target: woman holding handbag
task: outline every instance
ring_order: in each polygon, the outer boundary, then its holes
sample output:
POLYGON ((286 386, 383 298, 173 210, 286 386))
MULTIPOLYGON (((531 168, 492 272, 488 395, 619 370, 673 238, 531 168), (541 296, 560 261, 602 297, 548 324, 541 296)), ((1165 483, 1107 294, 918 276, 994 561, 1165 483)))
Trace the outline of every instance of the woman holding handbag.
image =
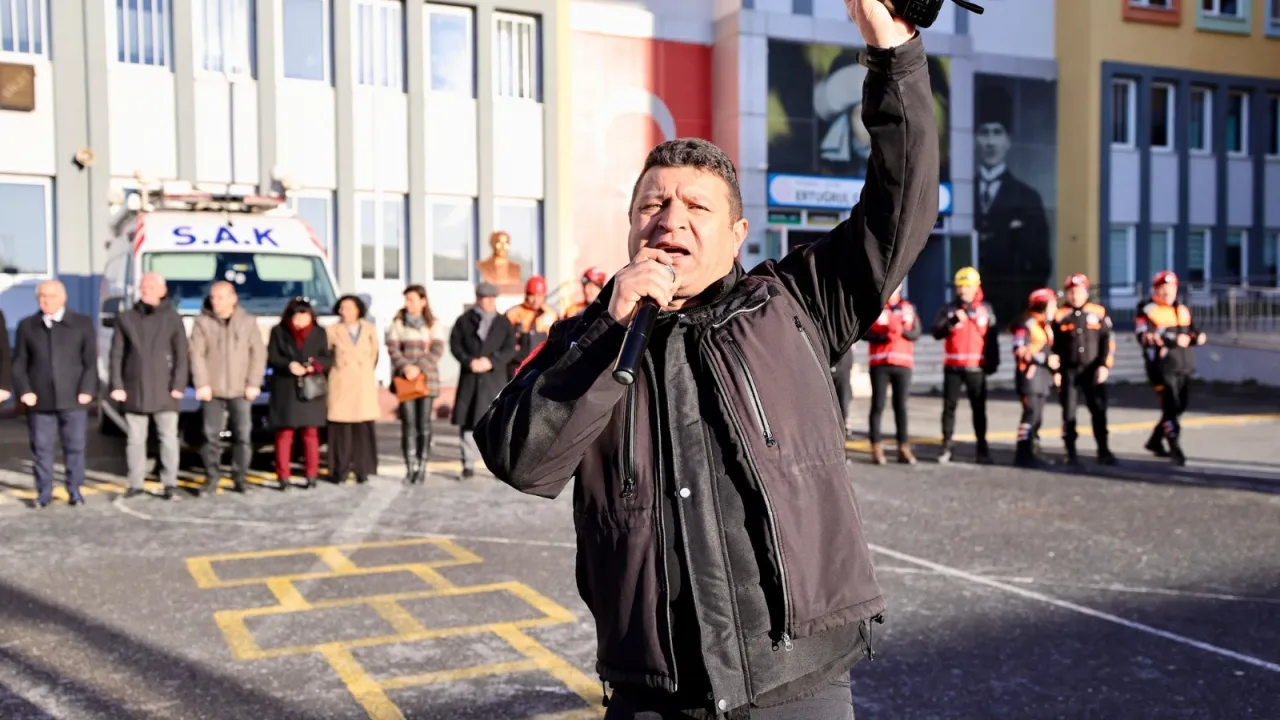
POLYGON ((315 312, 310 302, 302 298, 295 298, 287 304, 279 322, 271 331, 268 343, 268 364, 270 375, 269 421, 275 432, 275 455, 276 471, 282 492, 291 484, 294 438, 300 434, 304 451, 305 488, 313 488, 319 471, 319 428, 326 424, 327 372, 332 361, 325 332, 317 326, 315 312))
POLYGON ((328 345, 334 357, 329 374, 329 392, 327 396, 329 479, 336 484, 344 482, 349 473, 354 472, 357 483, 362 484, 377 472, 378 458, 375 425, 381 414, 375 371, 380 351, 376 326, 365 319, 367 311, 364 302, 354 295, 345 295, 338 300, 334 312, 341 318, 339 322, 327 328, 328 345))
POLYGON ((435 327, 436 319, 431 310, 425 287, 413 284, 404 291, 404 307, 397 313, 386 333, 386 344, 393 369, 393 389, 399 402, 399 415, 401 422, 401 443, 407 470, 404 480, 407 484, 423 482, 431 438, 431 419, 433 400, 439 393, 438 362, 445 346, 435 327))

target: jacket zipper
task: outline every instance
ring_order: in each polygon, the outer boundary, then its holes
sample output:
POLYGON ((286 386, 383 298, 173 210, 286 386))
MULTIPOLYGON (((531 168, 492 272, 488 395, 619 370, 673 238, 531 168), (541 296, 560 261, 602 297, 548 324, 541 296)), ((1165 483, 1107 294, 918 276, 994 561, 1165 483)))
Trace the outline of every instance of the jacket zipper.
MULTIPOLYGON (((672 627, 673 621, 671 606, 669 575, 666 552, 665 524, 663 518, 663 500, 661 494, 665 487, 665 476, 661 442, 654 446, 655 465, 654 478, 654 505, 656 516, 656 527, 658 538, 657 556, 662 568, 661 578, 662 584, 661 593, 666 600, 664 604, 664 611, 666 618, 666 633, 670 658, 673 692, 677 689, 679 679, 672 627)), ((659 396, 652 372, 647 360, 642 360, 644 375, 649 383, 651 403, 661 411, 657 401, 659 396)), ((635 413, 634 400, 629 412, 635 413)), ((634 466, 632 466, 632 481, 634 484, 634 466)))
MULTIPOLYGON (((773 645, 775 651, 780 647, 790 652, 794 647, 792 639, 793 632, 787 573, 783 557, 777 518, 771 498, 756 464, 749 443, 743 443, 748 469, 757 479, 765 503, 766 513, 769 522, 771 538, 777 554, 783 609, 783 618, 784 626, 780 635, 773 645)), ((739 436, 745 438, 745 430, 735 410, 723 378, 712 365, 712 374, 719 392, 726 401, 729 411, 730 420, 739 436)), ((736 311, 712 326, 718 328, 737 315, 757 310, 769 302, 767 298, 756 305, 736 311)))
POLYGON ((757 387, 746 360, 745 355, 736 341, 730 335, 726 334, 725 339, 728 346, 737 363, 746 383, 757 417, 762 429, 765 442, 768 447, 775 447, 777 443, 770 426, 757 387))
MULTIPOLYGON (((798 316, 792 316, 795 326, 804 339, 804 343, 814 361, 818 366, 820 371, 830 374, 830 367, 822 362, 802 322, 798 316)), ((840 410, 838 397, 835 393, 834 386, 830 383, 826 383, 830 395, 832 399, 832 407, 836 412, 836 418, 840 427, 844 427, 844 420, 840 410)))
POLYGON ((621 497, 627 499, 634 496, 636 483, 635 442, 637 403, 637 391, 633 383, 628 389, 627 394, 623 461, 624 465, 623 469, 624 475, 621 497))
POLYGON ((866 655, 869 660, 874 660, 876 656, 873 645, 873 626, 876 624, 883 624, 884 621, 883 614, 877 614, 866 621, 867 626, 866 655))

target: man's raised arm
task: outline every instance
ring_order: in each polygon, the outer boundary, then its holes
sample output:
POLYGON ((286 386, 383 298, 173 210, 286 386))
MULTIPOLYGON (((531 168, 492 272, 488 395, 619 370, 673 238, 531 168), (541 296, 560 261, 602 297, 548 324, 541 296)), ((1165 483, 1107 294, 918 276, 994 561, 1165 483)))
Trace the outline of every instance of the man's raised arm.
POLYGON ((923 43, 919 35, 891 49, 868 48, 865 63, 868 69, 863 91, 862 118, 871 138, 871 154, 859 202, 853 207, 851 216, 819 241, 786 256, 773 267, 778 276, 805 305, 827 342, 832 364, 874 322, 892 291, 900 284, 928 240, 937 219, 939 203, 939 143, 932 91, 923 43))
POLYGON ((574 474, 588 446, 603 432, 617 403, 622 399, 626 388, 612 378, 612 366, 622 344, 625 328, 604 311, 594 315, 562 321, 551 328, 548 340, 540 346, 480 419, 473 434, 488 469, 497 477, 522 492, 552 498, 557 497, 574 474))

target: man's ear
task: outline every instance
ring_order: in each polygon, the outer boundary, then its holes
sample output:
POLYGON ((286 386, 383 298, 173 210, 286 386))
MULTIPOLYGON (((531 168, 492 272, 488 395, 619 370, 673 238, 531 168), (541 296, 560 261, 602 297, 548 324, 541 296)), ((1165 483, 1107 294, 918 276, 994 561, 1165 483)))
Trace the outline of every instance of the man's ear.
POLYGON ((740 251, 741 247, 748 235, 749 223, 746 218, 742 218, 733 223, 732 230, 734 237, 734 254, 737 255, 740 251))

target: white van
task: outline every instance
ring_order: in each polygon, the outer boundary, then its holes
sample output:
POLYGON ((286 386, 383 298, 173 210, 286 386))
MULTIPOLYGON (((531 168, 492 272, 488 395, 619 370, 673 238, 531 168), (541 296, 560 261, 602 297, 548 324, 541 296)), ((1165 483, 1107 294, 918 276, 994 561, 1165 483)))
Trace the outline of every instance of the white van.
MULTIPOLYGON (((188 183, 167 183, 158 194, 135 193, 113 221, 101 285, 98 345, 98 370, 102 388, 99 400, 99 429, 110 434, 122 433, 126 423, 118 406, 108 397, 111 346, 116 316, 136 302, 141 275, 152 270, 167 278, 168 299, 182 316, 189 335, 195 317, 204 311, 211 284, 224 280, 235 284, 241 307, 257 317, 265 340, 291 298, 307 298, 317 311, 321 326, 335 323, 336 283, 325 249, 307 224, 288 210, 284 196, 215 195, 193 191, 188 183)), ((190 386, 181 402, 181 439, 187 448, 198 448, 203 441, 198 403, 190 386)), ((254 445, 272 441, 266 421, 267 388, 254 405, 254 445)))

